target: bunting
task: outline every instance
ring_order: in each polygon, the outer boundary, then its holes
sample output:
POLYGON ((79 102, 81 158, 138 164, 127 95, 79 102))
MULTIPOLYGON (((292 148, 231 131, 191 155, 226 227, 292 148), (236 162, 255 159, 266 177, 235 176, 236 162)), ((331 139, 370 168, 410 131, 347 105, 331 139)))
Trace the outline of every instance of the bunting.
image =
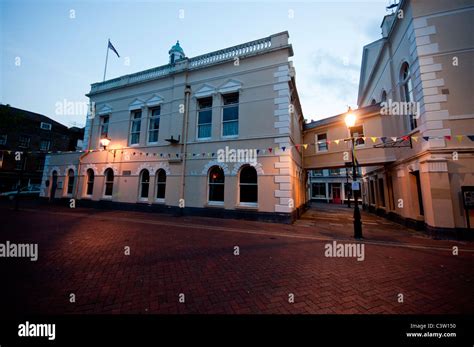
MULTIPOLYGON (((184 158, 212 158, 217 156, 216 152, 189 152, 185 154, 179 153, 171 153, 155 152, 150 149, 142 151, 135 150, 131 153, 130 148, 124 148, 120 149, 98 149, 90 150, 68 151, 30 151, 6 149, 0 149, 0 152, 10 155, 18 153, 35 154, 56 154, 79 153, 88 153, 108 151, 109 152, 119 152, 123 154, 126 150, 131 155, 137 157, 142 157, 159 156, 161 158, 184 158)), ((398 137, 374 136, 354 137, 355 140, 362 140, 366 141, 370 139, 374 144, 379 140, 383 143, 387 143, 387 140, 396 141, 408 141, 411 139, 417 143, 420 137, 425 141, 436 139, 441 140, 452 141, 456 140, 460 144, 464 139, 468 139, 474 143, 474 134, 469 135, 454 135, 432 136, 416 136, 406 135, 398 137)), ((299 151, 302 149, 307 150, 310 145, 316 145, 324 143, 328 145, 334 144, 338 145, 342 142, 349 142, 351 138, 318 141, 314 143, 306 143, 256 149, 256 155, 275 155, 279 152, 288 152, 289 149, 294 148, 299 151)))

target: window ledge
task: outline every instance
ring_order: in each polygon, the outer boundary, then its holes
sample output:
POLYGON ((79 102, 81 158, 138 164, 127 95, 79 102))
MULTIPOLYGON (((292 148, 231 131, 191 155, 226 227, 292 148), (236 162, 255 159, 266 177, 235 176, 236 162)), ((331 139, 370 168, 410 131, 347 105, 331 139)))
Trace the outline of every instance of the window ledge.
POLYGON ((165 204, 165 199, 155 199, 154 203, 157 204, 165 204))
POLYGON ((110 201, 112 200, 112 196, 102 196, 101 200, 105 200, 110 201))
POLYGON ((258 210, 258 204, 246 204, 240 203, 235 206, 236 209, 249 210, 258 210))
POLYGON ((224 203, 218 202, 208 202, 203 206, 207 207, 212 208, 224 208, 224 203))

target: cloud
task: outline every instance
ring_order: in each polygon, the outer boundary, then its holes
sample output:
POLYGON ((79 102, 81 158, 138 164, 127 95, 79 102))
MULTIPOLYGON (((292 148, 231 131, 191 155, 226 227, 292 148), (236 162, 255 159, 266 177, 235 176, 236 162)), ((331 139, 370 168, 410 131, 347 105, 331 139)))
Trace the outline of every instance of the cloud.
POLYGON ((311 54, 308 65, 302 68, 304 78, 298 80, 300 95, 304 109, 305 117, 309 119, 322 118, 334 115, 345 111, 348 105, 353 106, 356 102, 358 88, 360 65, 353 63, 355 60, 350 57, 339 56, 324 50, 318 50, 311 54))

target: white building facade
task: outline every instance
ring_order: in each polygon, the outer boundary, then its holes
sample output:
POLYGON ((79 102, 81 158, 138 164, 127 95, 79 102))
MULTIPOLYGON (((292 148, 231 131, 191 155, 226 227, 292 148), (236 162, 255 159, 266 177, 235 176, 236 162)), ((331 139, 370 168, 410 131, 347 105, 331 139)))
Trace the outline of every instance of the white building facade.
POLYGON ((188 59, 178 42, 169 52, 169 63, 152 69, 93 84, 89 93, 91 112, 87 119, 83 153, 50 154, 45 164, 42 197, 75 199, 82 205, 102 206, 160 211, 173 211, 192 214, 235 217, 290 222, 296 218, 306 202, 305 183, 301 152, 303 117, 295 82, 295 71, 289 58, 293 55, 288 33, 282 33, 188 59))

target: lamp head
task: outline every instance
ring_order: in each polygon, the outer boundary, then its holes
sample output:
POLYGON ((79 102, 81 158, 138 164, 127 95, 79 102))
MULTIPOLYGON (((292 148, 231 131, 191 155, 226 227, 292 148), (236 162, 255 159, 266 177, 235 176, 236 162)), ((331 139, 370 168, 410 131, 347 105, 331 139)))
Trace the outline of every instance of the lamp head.
POLYGON ((104 147, 105 150, 110 143, 112 141, 108 138, 103 138, 100 140, 100 144, 104 147))
POLYGON ((347 127, 350 128, 354 126, 356 122, 356 117, 354 113, 352 111, 350 107, 345 117, 345 122, 347 127))

